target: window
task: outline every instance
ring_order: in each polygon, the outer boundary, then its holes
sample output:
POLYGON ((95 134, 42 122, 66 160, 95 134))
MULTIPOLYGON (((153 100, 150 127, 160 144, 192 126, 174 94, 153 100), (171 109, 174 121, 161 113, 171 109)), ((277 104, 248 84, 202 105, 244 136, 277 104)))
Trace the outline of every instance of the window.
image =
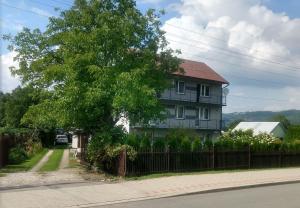
POLYGON ((176 118, 179 119, 184 119, 184 106, 176 106, 176 118))
POLYGON ((178 94, 184 94, 185 92, 185 82, 183 81, 176 81, 176 90, 178 94))
POLYGON ((209 97, 210 95, 210 87, 207 85, 201 85, 200 95, 205 97, 209 97))
POLYGON ((210 118, 209 108, 207 107, 200 107, 199 110, 199 119, 202 120, 209 120, 210 118))

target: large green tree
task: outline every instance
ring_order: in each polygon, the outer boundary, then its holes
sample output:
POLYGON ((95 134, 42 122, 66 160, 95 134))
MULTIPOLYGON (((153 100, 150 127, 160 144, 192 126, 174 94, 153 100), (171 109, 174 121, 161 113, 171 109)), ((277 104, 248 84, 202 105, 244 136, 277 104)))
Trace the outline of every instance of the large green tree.
POLYGON ((168 85, 166 78, 171 72, 178 70, 179 60, 174 55, 174 51, 168 48, 164 33, 161 29, 160 14, 153 10, 149 10, 144 14, 137 9, 135 1, 131 0, 76 0, 72 8, 62 12, 59 17, 53 17, 49 19, 49 23, 45 31, 24 29, 14 37, 7 37, 11 42, 10 49, 17 52, 15 59, 19 61, 19 67, 11 69, 13 73, 20 76, 24 85, 29 85, 37 89, 42 89, 48 91, 48 98, 36 105, 30 107, 22 121, 37 126, 54 124, 58 126, 79 128, 92 133, 105 127, 112 127, 118 120, 120 116, 125 116, 132 122, 146 123, 151 119, 160 119, 163 109, 157 98, 157 94, 163 91, 168 85))
POLYGON ((18 87, 11 92, 12 93, 7 93, 5 94, 1 92, 0 93, 0 126, 3 127, 16 128, 25 127, 22 123, 21 121, 25 113, 26 113, 30 106, 35 105, 39 103, 41 98, 37 92, 33 88, 29 87, 21 88, 22 87, 18 87))

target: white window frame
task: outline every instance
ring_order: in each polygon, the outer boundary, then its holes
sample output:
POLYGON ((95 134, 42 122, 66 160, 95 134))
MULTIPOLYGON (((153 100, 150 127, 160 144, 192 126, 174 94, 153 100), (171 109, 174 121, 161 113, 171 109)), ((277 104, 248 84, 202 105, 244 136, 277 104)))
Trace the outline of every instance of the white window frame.
POLYGON ((182 105, 176 105, 175 109, 176 119, 185 119, 185 107, 182 105), (179 117, 179 110, 178 112, 179 108, 183 108, 183 112, 182 117, 179 117))
POLYGON ((210 120, 210 108, 208 107, 199 107, 199 120, 201 120, 205 121, 210 120), (205 118, 205 110, 207 110, 208 114, 208 118, 205 118))
POLYGON ((200 89, 200 96, 203 97, 210 97, 211 95, 211 90, 210 86, 205 84, 201 84, 200 89), (209 95, 205 95, 206 91, 206 88, 208 88, 209 95))
POLYGON ((177 90, 177 94, 185 94, 185 82, 183 81, 177 81, 176 84, 177 82, 177 87, 176 85, 177 90), (183 92, 180 92, 179 88, 180 90, 180 83, 183 83, 183 92))

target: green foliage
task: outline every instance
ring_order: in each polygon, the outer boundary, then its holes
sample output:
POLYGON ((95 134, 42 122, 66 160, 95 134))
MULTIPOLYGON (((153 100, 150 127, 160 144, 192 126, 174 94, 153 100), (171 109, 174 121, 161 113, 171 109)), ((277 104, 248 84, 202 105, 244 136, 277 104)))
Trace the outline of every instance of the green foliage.
POLYGON ((180 151, 185 152, 190 152, 191 150, 191 140, 187 137, 183 137, 182 142, 181 140, 181 144, 180 151))
POLYGON ((271 135, 264 133, 259 134, 255 136, 254 137, 253 132, 254 131, 250 130, 244 131, 241 130, 237 131, 229 131, 220 136, 220 140, 215 143, 216 147, 218 147, 224 149, 237 149, 244 148, 250 145, 252 150, 258 151, 279 150, 282 144, 281 140, 271 135))
POLYGON ((24 161, 28 158, 26 152, 24 148, 19 145, 15 147, 10 149, 9 154, 9 162, 12 164, 16 164, 20 163, 24 161))
POLYGON ((12 67, 12 72, 20 76, 24 85, 29 85, 44 92, 48 96, 36 105, 31 105, 24 117, 23 123, 35 127, 52 127, 57 126, 67 128, 72 127, 80 129, 93 134, 100 131, 104 132, 103 128, 112 128, 122 114, 133 123, 138 122, 145 124, 150 120, 161 118, 163 109, 156 95, 161 92, 168 86, 167 77, 169 73, 179 70, 179 59, 173 56, 174 52, 167 47, 167 42, 161 29, 160 14, 150 9, 144 14, 138 10, 134 0, 108 0, 104 1, 92 0, 76 0, 71 8, 61 12, 60 16, 50 18, 47 28, 43 33, 37 29, 32 30, 25 28, 14 37, 6 37, 10 42, 9 48, 17 53, 15 59, 20 63, 18 68, 12 67))
POLYGON ((43 147, 41 142, 39 141, 41 140, 31 138, 30 139, 26 141, 25 145, 26 153, 28 156, 29 157, 33 157, 31 156, 35 155, 43 150, 43 147))
POLYGON ((127 135, 125 143, 126 144, 130 146, 135 148, 136 149, 140 148, 139 147, 139 139, 137 134, 136 134, 131 133, 127 135))
POLYGON ((287 117, 281 114, 276 114, 278 115, 274 115, 270 120, 271 121, 280 122, 283 127, 287 130, 291 125, 290 121, 287 119, 287 117))
POLYGON ((165 150, 167 145, 166 142, 165 138, 156 138, 155 140, 154 138, 153 148, 156 149, 161 150, 165 150))
POLYGON ((200 151, 202 148, 202 144, 200 139, 199 138, 195 138, 197 139, 194 139, 191 145, 191 149, 193 152, 200 151))
POLYGON ((146 149, 144 150, 149 149, 151 148, 151 143, 149 137, 145 136, 143 136, 140 140, 140 146, 139 146, 141 150, 146 149))
POLYGON ((24 126, 21 122, 21 120, 27 111, 29 107, 38 103, 40 99, 36 90, 35 90, 31 87, 27 87, 23 88, 19 87, 15 89, 10 93, 5 94, 1 93, 0 96, 0 114, 1 112, 0 121, 0 126, 12 128, 17 128, 24 127, 24 126))
MULTIPOLYGON (((168 144, 171 151, 180 151, 181 149, 182 144, 182 140, 185 138, 189 138, 187 139, 191 140, 197 136, 197 135, 193 130, 187 129, 173 129, 169 131, 166 136, 166 140, 168 144)), ((188 148, 191 149, 191 148, 192 147, 188 148)))
POLYGON ((287 130, 284 140, 288 141, 299 140, 300 140, 300 126, 292 126, 294 125, 290 126, 289 127, 287 130))

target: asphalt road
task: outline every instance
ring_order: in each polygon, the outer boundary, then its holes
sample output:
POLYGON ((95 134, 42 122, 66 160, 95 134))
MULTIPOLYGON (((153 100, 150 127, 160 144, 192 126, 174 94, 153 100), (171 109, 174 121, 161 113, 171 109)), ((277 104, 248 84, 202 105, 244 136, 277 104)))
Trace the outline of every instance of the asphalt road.
POLYGON ((175 197, 141 201, 126 203, 105 206, 101 206, 98 208, 157 208, 214 208, 218 207, 223 208, 300 208, 300 183, 295 183, 297 184, 278 185, 263 187, 245 189, 212 193, 204 194, 199 194, 175 197))

